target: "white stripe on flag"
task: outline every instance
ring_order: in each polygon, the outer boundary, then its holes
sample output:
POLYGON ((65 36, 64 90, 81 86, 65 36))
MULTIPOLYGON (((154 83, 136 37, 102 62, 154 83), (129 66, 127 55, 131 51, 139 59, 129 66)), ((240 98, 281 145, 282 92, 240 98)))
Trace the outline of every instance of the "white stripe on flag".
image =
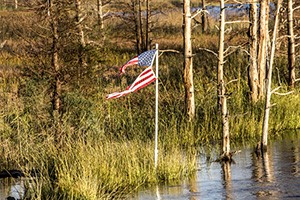
POLYGON ((143 71, 133 83, 133 84, 128 87, 125 91, 121 92, 115 92, 108 95, 107 95, 106 99, 118 98, 122 96, 126 95, 129 93, 134 92, 145 87, 151 83, 156 80, 156 78, 154 73, 152 69, 152 67, 148 67, 143 71))

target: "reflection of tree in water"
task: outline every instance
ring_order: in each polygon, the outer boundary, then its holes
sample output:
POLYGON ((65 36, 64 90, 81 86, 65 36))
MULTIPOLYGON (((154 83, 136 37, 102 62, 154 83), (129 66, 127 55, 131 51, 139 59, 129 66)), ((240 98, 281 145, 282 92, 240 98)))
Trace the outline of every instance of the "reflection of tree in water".
POLYGON ((191 195, 190 200, 197 200, 197 197, 198 199, 200 195, 199 195, 197 182, 197 178, 196 174, 190 178, 189 181, 189 188, 191 195))
POLYGON ((271 151, 267 151, 269 152, 265 152, 262 154, 256 155, 258 154, 253 154, 253 159, 252 157, 254 169, 253 172, 253 177, 255 181, 260 182, 273 182, 274 180, 274 171, 272 163, 272 155, 271 151))
POLYGON ((253 174, 252 179, 254 179, 257 184, 255 184, 259 187, 257 187, 256 196, 259 197, 266 197, 274 199, 278 199, 280 197, 278 188, 276 188, 274 172, 273 159, 273 155, 271 149, 270 151, 264 152, 261 154, 252 154, 253 166, 253 174))
POLYGON ((296 144, 294 148, 293 149, 293 164, 292 168, 293 167, 292 171, 293 175, 297 176, 295 177, 300 177, 300 151, 299 144, 296 144))
POLYGON ((233 199, 232 191, 231 174, 231 162, 222 162, 222 166, 223 178, 224 183, 223 183, 226 193, 226 199, 233 199))

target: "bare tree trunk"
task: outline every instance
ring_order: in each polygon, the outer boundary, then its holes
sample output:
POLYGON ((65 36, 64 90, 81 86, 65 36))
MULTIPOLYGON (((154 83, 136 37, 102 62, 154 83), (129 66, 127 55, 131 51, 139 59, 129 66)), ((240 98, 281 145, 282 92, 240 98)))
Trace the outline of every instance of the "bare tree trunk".
MULTIPOLYGON (((203 33, 207 32, 208 26, 207 22, 208 24, 207 16, 206 12, 203 12, 202 15, 202 31, 203 33)), ((206 11, 206 1, 204 0, 202 0, 202 5, 203 11, 206 11)))
POLYGON ((76 16, 75 18, 78 31, 78 35, 80 36, 79 43, 80 41, 80 46, 78 52, 79 64, 78 71, 77 80, 79 83, 80 76, 81 78, 82 71, 82 67, 84 67, 87 65, 84 56, 84 50, 86 46, 85 38, 83 29, 82 24, 83 19, 82 15, 81 0, 74 0, 76 12, 76 16))
POLYGON ((219 40, 218 69, 218 89, 219 103, 221 108, 222 120, 222 128, 223 138, 222 143, 223 157, 225 158, 229 158, 230 156, 230 145, 229 128, 229 124, 227 106, 226 88, 224 87, 226 86, 224 78, 224 50, 225 28, 225 7, 224 0, 220 0, 220 19, 219 40))
POLYGON ((18 9, 18 0, 14 0, 14 5, 15 9, 18 9))
POLYGON ((97 0, 97 10, 98 26, 99 26, 101 33, 104 28, 104 25, 103 20, 104 22, 103 17, 103 4, 102 0, 97 0))
POLYGON ((272 77, 272 71, 273 63, 275 55, 276 42, 278 30, 279 18, 281 3, 282 0, 277 0, 277 8, 274 27, 273 33, 273 37, 271 46, 271 50, 269 66, 267 77, 266 91, 265 102, 265 106, 264 117, 263 126, 262 139, 262 143, 261 147, 263 151, 266 151, 267 149, 268 135, 268 124, 270 111, 271 103, 271 97, 272 93, 271 89, 272 77))
POLYGON ((257 8, 258 10, 257 4, 255 0, 251 0, 250 11, 250 21, 251 23, 249 29, 250 27, 250 58, 249 77, 249 82, 251 93, 251 98, 252 102, 257 102, 258 98, 259 85, 258 72, 257 58, 258 48, 257 50, 258 40, 257 36, 258 30, 258 17, 257 8))
POLYGON ((146 0, 146 26, 145 30, 146 28, 145 33, 146 31, 145 35, 146 49, 146 50, 150 50, 150 44, 151 46, 149 37, 150 31, 149 25, 150 21, 150 14, 151 10, 150 9, 149 0, 146 0))
POLYGON ((138 12, 137 5, 138 7, 137 0, 133 0, 135 1, 132 1, 132 9, 134 13, 134 19, 136 39, 136 46, 137 54, 140 54, 140 31, 139 31, 140 29, 139 24, 140 26, 138 12))
POLYGON ((288 61, 289 79, 289 86, 293 88, 295 87, 295 82, 296 78, 295 71, 295 63, 296 59, 295 50, 295 41, 294 30, 294 26, 293 19, 294 21, 293 14, 293 2, 292 0, 288 0, 288 40, 288 61))
POLYGON ((140 48, 143 52, 145 49, 144 35, 143 28, 143 23, 142 8, 141 0, 138 0, 138 17, 139 27, 140 43, 141 41, 140 48))
POLYGON ((55 80, 52 103, 54 115, 55 117, 55 112, 59 112, 61 108, 61 85, 60 74, 61 68, 59 64, 58 53, 58 37, 59 39, 58 30, 58 20, 56 14, 53 12, 54 8, 54 4, 52 0, 50 0, 49 3, 50 24, 51 28, 52 36, 52 51, 51 56, 52 54, 51 64, 54 70, 55 74, 55 80))
POLYGON ((184 58, 185 56, 184 63, 184 75, 185 95, 185 99, 187 111, 187 114, 190 121, 194 119, 195 113, 195 106, 194 93, 193 72, 193 57, 192 52, 191 31, 191 19, 190 4, 190 0, 183 0, 183 15, 184 13, 183 25, 184 31, 183 29, 184 39, 184 58))
POLYGON ((259 26, 260 33, 259 44, 258 59, 259 79, 259 98, 263 98, 265 95, 265 87, 266 69, 267 52, 268 40, 267 42, 268 36, 268 15, 267 10, 268 4, 268 0, 260 0, 260 28, 259 26))

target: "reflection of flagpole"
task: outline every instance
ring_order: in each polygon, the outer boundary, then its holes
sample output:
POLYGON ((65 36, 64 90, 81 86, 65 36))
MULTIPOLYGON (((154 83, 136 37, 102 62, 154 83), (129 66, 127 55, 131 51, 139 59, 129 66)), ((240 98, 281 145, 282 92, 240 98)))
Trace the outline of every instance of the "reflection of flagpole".
POLYGON ((156 44, 156 95, 155 112, 155 142, 154 159, 155 169, 157 168, 158 154, 158 44, 156 44))

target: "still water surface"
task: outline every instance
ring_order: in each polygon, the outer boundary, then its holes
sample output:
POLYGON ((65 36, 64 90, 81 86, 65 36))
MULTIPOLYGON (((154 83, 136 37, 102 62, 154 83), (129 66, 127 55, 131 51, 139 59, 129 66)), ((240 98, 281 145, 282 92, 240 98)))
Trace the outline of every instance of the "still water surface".
MULTIPOLYGON (((273 200, 280 199, 293 200, 300 199, 300 137, 271 142, 267 154, 257 157, 253 150, 253 146, 246 146, 237 148, 242 151, 234 156, 235 164, 222 165, 217 162, 207 161, 207 154, 201 154, 198 159, 199 165, 199 169, 194 178, 178 185, 168 186, 161 186, 146 190, 141 191, 128 199, 135 200, 190 200, 207 199, 212 200, 231 199, 235 200, 246 199, 244 200, 261 199, 263 200, 268 199, 273 200)), ((15 192, 19 190, 22 192, 22 185, 19 180, 12 180, 9 185, 7 180, 0 180, 0 200, 4 200, 7 196, 12 194, 21 195, 15 192)))
POLYGON ((199 156, 199 169, 194 179, 175 186, 161 186, 147 190, 141 191, 131 199, 150 200, 156 199, 165 200, 183 200, 214 199, 218 200, 223 199, 229 199, 238 200, 243 199, 247 200, 258 199, 268 199, 273 200, 280 199, 293 200, 300 199, 300 140, 299 137, 296 139, 287 139, 280 141, 275 141, 269 144, 269 149, 267 153, 261 157, 257 157, 253 150, 253 146, 240 147, 241 152, 234 156, 235 164, 222 165, 217 162, 207 162, 205 155, 199 156))

